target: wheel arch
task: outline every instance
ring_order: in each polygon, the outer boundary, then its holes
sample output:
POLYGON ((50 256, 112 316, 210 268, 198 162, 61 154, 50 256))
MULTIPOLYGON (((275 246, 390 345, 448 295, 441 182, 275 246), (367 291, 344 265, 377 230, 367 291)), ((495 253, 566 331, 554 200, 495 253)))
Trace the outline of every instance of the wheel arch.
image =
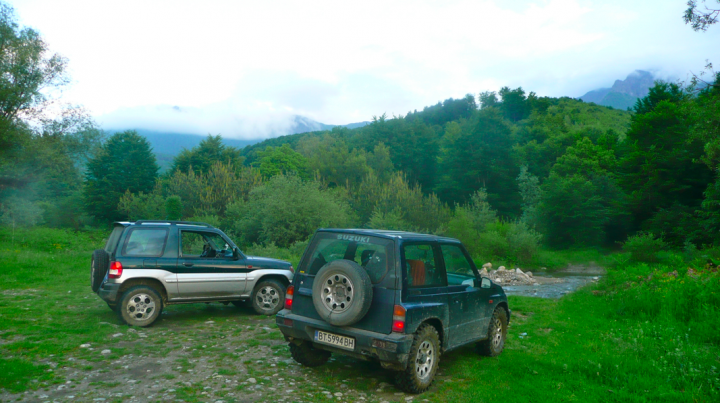
POLYGON ((445 346, 447 345, 447 340, 445 339, 446 335, 443 326, 442 322, 439 318, 433 317, 434 318, 429 318, 423 321, 418 328, 424 324, 428 324, 434 327, 439 334, 440 346, 441 350, 445 350, 445 346))
POLYGON ((510 320, 510 310, 507 301, 503 301, 499 303, 498 304, 496 308, 501 308, 505 310, 508 322, 509 324, 510 320))
POLYGON ((258 284, 263 281, 268 280, 277 280, 287 288, 290 284, 291 283, 286 276, 276 273, 270 273, 260 276, 255 282, 255 284, 253 288, 258 284))
POLYGON ((166 289, 162 282, 156 279, 152 278, 132 278, 124 281, 118 291, 118 295, 120 299, 124 292, 131 288, 135 286, 143 285, 151 287, 157 290, 161 295, 162 301, 163 299, 163 304, 167 304, 168 300, 168 294, 166 289))

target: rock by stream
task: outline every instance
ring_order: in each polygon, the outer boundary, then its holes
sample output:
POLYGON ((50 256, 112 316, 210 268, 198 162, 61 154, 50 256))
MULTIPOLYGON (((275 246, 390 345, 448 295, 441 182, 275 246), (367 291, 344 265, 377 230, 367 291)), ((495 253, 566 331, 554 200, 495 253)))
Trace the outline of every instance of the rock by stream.
POLYGON ((519 268, 508 270, 502 265, 496 270, 492 270, 492 263, 486 263, 481 270, 481 275, 486 276, 502 286, 507 295, 531 296, 545 298, 559 298, 584 286, 589 283, 599 281, 600 277, 605 274, 605 269, 592 264, 588 265, 571 265, 558 271, 549 273, 543 270, 533 273, 529 271, 524 272, 519 268))

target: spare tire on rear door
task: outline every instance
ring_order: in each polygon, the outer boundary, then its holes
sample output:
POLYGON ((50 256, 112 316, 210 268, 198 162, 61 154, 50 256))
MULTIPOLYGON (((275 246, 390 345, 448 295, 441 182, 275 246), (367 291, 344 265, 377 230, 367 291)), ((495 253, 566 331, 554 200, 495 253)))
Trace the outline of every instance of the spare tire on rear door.
POLYGON ((334 326, 346 326, 356 323, 366 315, 372 302, 373 294, 371 279, 363 268, 353 261, 347 260, 336 260, 323 266, 316 274, 312 291, 314 305, 321 318, 334 326))
POLYGON ((98 291, 107 272, 109 267, 109 255, 104 249, 101 249, 93 251, 91 263, 91 286, 94 293, 98 291))

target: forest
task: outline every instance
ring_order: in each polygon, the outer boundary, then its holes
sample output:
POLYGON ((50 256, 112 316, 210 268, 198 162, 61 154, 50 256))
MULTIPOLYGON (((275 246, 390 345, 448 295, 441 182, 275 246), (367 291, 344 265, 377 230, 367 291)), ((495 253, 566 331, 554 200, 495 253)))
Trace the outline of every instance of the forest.
POLYGON ((446 100, 400 116, 375 115, 369 125, 354 129, 343 128, 278 137, 240 149, 224 145, 220 135, 209 135, 196 147, 184 150, 174 158, 171 169, 162 175, 148 141, 133 131, 105 134, 81 107, 64 104, 58 94, 69 82, 66 59, 50 52, 40 35, 32 28, 20 27, 13 10, 5 4, 0 13, 2 44, 0 91, 0 221, 11 228, 36 226, 65 227, 79 231, 90 228, 106 228, 115 220, 178 219, 208 222, 225 230, 244 247, 256 245, 300 249, 318 227, 356 227, 424 232, 460 238, 477 258, 526 263, 534 260, 540 249, 593 248, 605 250, 640 248, 649 255, 666 248, 693 250, 714 247, 720 240, 720 184, 717 171, 720 158, 720 76, 708 66, 706 74, 690 82, 659 82, 629 110, 619 110, 567 97, 541 97, 520 87, 466 94, 464 98, 446 100))

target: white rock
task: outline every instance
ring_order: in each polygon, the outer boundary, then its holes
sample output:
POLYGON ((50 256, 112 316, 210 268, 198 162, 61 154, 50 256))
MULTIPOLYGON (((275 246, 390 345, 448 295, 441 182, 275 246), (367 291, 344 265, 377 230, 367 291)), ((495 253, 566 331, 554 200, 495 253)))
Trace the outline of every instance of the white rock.
POLYGON ((505 266, 500 266, 497 271, 504 271, 506 270, 505 266))
POLYGON ((81 343, 80 348, 88 348, 92 345, 88 344, 82 344, 81 343))
POLYGON ((485 263, 482 267, 488 269, 492 269, 492 263, 488 262, 489 263, 485 263))
POLYGON ((529 272, 525 272, 524 274, 530 277, 534 277, 533 276, 532 272, 528 271, 529 272))
POLYGON ((336 392, 335 394, 334 392, 334 396, 339 397, 343 396, 344 395, 340 392, 336 392))
POLYGON ((255 378, 249 378, 247 381, 250 383, 254 384, 258 382, 257 381, 255 378))
POLYGON ((123 336, 123 333, 115 333, 117 334, 113 334, 112 337, 114 338, 123 336))
POLYGON ((520 268, 516 268, 515 272, 518 274, 524 274, 520 268))
POLYGON ((102 350, 101 353, 101 354, 105 355, 113 353, 112 352, 112 351, 108 349, 104 349, 106 350, 102 350))

